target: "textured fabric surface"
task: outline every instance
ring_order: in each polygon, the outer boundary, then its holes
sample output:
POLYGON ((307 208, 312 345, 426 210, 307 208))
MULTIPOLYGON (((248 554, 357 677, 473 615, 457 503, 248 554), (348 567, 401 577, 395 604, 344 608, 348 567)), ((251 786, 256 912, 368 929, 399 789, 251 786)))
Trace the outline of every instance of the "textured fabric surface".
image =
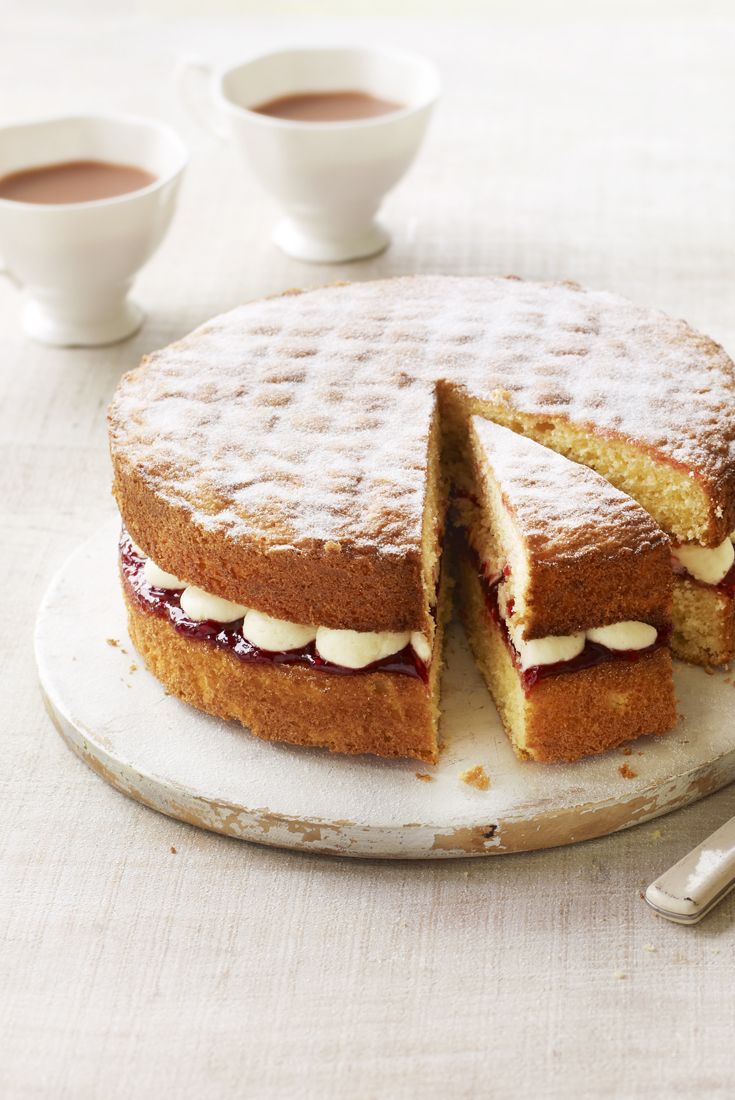
POLYGON ((0 812, 0 1095, 13 1098, 164 1097, 344 1098, 731 1096, 734 1067, 735 898, 694 929, 672 926, 652 916, 638 896, 643 886, 735 811, 735 788, 648 826, 577 847, 517 857, 427 865, 352 863, 265 850, 198 832, 123 799, 72 757, 52 730, 37 691, 31 644, 33 615, 49 578, 76 544, 112 513, 103 410, 119 377, 144 352, 168 343, 208 317, 258 295, 339 279, 427 271, 569 277, 684 317, 735 352, 735 148, 732 143, 735 24, 705 5, 680 3, 664 8, 603 5, 596 19, 580 4, 501 5, 486 21, 384 18, 380 23, 169 18, 166 22, 80 0, 60 7, 6 6, 0 40, 0 103, 3 119, 92 106, 161 114, 177 126, 195 153, 172 232, 137 284, 149 321, 135 338, 113 349, 58 351, 32 344, 19 335, 17 291, 0 279, 0 496, 3 580, 0 812), (427 143, 411 174, 385 205, 394 245, 379 258, 348 266, 309 268, 278 254, 268 241, 272 211, 231 150, 206 137, 175 103, 169 75, 178 51, 195 51, 222 61, 271 44, 303 38, 386 40, 427 51, 442 65, 446 91, 427 143))

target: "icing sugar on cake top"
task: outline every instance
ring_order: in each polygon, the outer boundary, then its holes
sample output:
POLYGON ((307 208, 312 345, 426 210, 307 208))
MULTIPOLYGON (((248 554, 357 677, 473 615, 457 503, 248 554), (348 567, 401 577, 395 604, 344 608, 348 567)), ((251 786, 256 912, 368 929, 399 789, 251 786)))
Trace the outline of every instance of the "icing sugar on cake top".
POLYGON ((595 472, 493 422, 473 416, 470 437, 475 476, 474 503, 463 521, 471 544, 478 556, 485 578, 498 577, 504 598, 513 601, 506 617, 523 630, 524 639, 538 639, 640 621, 668 631, 670 625, 672 576, 669 539, 647 512, 595 472))
POLYGON ((598 564, 607 558, 639 554, 653 547, 669 547, 668 538, 647 512, 595 472, 501 426, 473 416, 472 428, 496 479, 505 505, 522 525, 524 541, 536 560, 562 565, 579 557, 594 556, 598 564))
POLYGON ((200 527, 264 545, 304 548, 331 541, 394 555, 420 544, 428 434, 440 379, 493 406, 497 419, 511 421, 516 410, 536 419, 551 416, 601 434, 635 442, 707 484, 717 499, 708 522, 728 530, 735 526, 732 506, 735 390, 732 364, 721 348, 680 321, 638 307, 612 294, 584 290, 572 284, 535 284, 514 279, 419 276, 330 287, 251 303, 210 321, 184 339, 152 355, 123 379, 111 407, 112 458, 137 469, 139 476, 170 504, 187 510, 200 527))

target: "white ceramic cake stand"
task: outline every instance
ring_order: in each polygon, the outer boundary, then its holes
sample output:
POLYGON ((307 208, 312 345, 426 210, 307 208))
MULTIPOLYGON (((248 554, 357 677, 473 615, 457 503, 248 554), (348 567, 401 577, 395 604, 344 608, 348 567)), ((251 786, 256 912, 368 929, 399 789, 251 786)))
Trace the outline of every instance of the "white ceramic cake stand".
POLYGON ((443 694, 445 748, 436 767, 364 757, 352 758, 260 741, 235 724, 215 720, 166 695, 161 684, 145 670, 128 637, 117 575, 117 523, 112 523, 74 553, 52 582, 38 615, 36 650, 42 687, 52 719, 71 748, 109 784, 147 806, 191 824, 245 840, 324 853, 383 858, 441 858, 539 849, 593 838, 654 818, 702 797, 735 779, 735 688, 724 674, 706 675, 702 670, 681 666, 675 672, 682 720, 668 737, 640 739, 627 756, 620 750, 571 766, 544 766, 517 762, 501 729, 497 715, 470 657, 460 628, 450 628, 443 694), (460 781, 461 771, 482 763, 492 782, 485 792, 460 781))

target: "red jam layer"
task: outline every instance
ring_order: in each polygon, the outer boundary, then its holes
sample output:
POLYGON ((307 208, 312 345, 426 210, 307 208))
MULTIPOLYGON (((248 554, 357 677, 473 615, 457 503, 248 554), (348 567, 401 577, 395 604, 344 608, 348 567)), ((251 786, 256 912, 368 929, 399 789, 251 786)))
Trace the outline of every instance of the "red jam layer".
POLYGON ((497 596, 500 577, 490 580, 486 578, 483 567, 479 567, 478 572, 484 592, 487 609, 494 622, 499 626, 514 665, 518 672, 525 693, 528 694, 535 684, 552 676, 580 671, 616 661, 623 661, 634 663, 669 643, 672 629, 659 630, 656 639, 652 645, 640 650, 612 650, 587 639, 583 651, 572 659, 544 665, 532 666, 524 670, 520 667, 519 656, 511 640, 505 620, 500 613, 497 596))
POLYGON ((672 562, 674 574, 685 579, 694 584, 706 589, 713 589, 729 597, 735 596, 735 563, 730 569, 723 579, 715 586, 699 580, 691 575, 685 567, 676 559, 672 557, 672 562))
POLYGON ((396 673, 428 682, 428 666, 421 661, 410 644, 397 653, 359 669, 352 669, 326 661, 318 655, 313 642, 297 650, 274 652, 261 649, 247 641, 241 634, 241 620, 231 624, 224 624, 209 620, 198 622, 188 617, 180 606, 181 592, 150 586, 143 573, 145 558, 137 553, 127 532, 122 531, 119 547, 121 572, 126 589, 132 599, 145 611, 168 620, 179 633, 208 643, 228 651, 244 663, 264 665, 300 665, 336 675, 359 675, 372 672, 396 673))

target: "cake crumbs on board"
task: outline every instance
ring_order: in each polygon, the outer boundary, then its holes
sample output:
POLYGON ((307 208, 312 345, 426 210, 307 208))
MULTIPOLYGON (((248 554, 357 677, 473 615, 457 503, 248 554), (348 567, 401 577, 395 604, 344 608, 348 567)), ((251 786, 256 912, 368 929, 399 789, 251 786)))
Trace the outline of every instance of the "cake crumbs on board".
POLYGON ((617 769, 619 773, 623 778, 630 779, 636 778, 638 773, 631 769, 627 763, 625 763, 617 769))
POLYGON ((115 648, 119 646, 119 640, 114 638, 110 637, 106 639, 106 644, 111 647, 115 648))
POLYGON ((477 765, 460 773, 459 777, 462 782, 483 791, 489 789, 490 785, 490 779, 482 765, 477 765))
POLYGON ((429 782, 433 781, 433 776, 427 773, 417 772, 415 774, 416 778, 424 782, 429 782))

